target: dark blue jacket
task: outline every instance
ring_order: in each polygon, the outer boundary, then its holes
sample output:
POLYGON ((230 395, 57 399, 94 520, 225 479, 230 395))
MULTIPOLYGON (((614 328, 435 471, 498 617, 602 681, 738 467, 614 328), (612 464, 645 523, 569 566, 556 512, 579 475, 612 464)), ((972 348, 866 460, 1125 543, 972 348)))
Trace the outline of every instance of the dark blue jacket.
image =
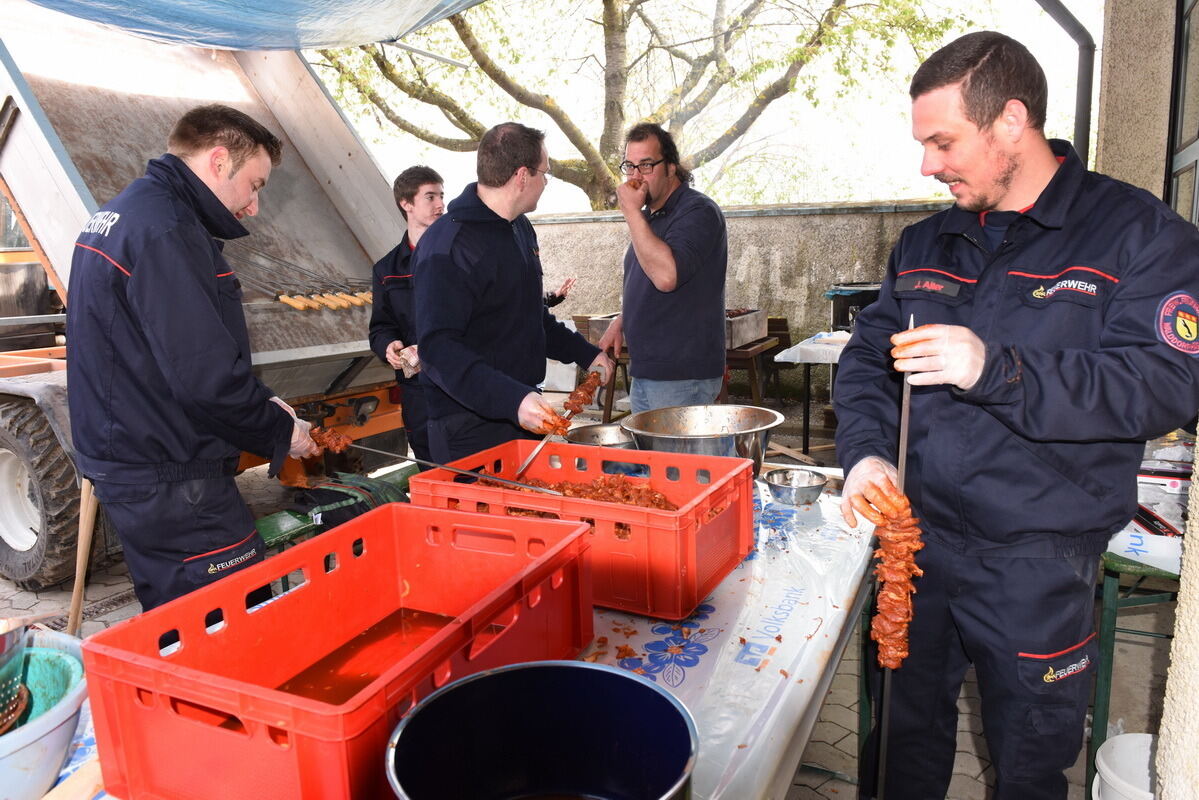
POLYGON ((630 369, 632 377, 656 380, 691 380, 723 377, 726 364, 725 284, 727 265, 727 236, 724 216, 716 202, 685 184, 675 189, 657 213, 642 209, 654 234, 670 246, 677 270, 677 287, 671 292, 657 290, 642 268, 631 244, 625 255, 622 325, 631 360, 630 369))
POLYGON ((536 234, 524 214, 510 222, 497 215, 480 200, 473 182, 424 233, 415 256, 417 337, 430 419, 439 419, 467 411, 485 419, 516 422, 521 400, 544 379, 546 357, 587 367, 599 353, 598 349, 557 321, 543 305, 542 272, 536 234))
POLYGON ((1085 169, 1068 142, 1051 142, 1063 163, 1035 203, 1013 222, 994 254, 983 246, 979 216, 954 206, 904 230, 892 254, 879 300, 858 315, 854 335, 841 357, 835 390, 838 455, 846 471, 868 454, 897 463, 899 379, 891 364, 889 337, 914 319, 916 325, 936 323, 967 326, 986 344, 986 359, 980 379, 968 392, 946 387, 913 387, 906 487, 927 534, 962 552, 1032 557, 1102 553, 1108 537, 1130 521, 1136 506, 1136 474, 1146 440, 1177 428, 1195 415, 1199 401, 1199 232, 1147 192, 1085 169))
MULTIPOLYGON (((416 343, 415 300, 415 289, 412 268, 413 250, 406 232, 400 243, 374 265, 372 287, 373 304, 369 327, 369 343, 372 350, 382 361, 387 362, 386 351, 390 342, 400 340, 406 347, 416 343)), ((403 383, 418 383, 418 376, 404 378, 402 370, 396 370, 397 381, 403 383)))
POLYGON ((169 154, 149 162, 146 173, 95 214, 77 240, 70 273, 67 316, 69 401, 73 442, 79 469, 91 479, 122 483, 156 482, 232 474, 241 450, 271 459, 274 471, 286 456, 293 424, 290 416, 269 400, 273 393, 253 375, 239 281, 221 254, 221 240, 244 236, 248 232, 181 160, 169 154))

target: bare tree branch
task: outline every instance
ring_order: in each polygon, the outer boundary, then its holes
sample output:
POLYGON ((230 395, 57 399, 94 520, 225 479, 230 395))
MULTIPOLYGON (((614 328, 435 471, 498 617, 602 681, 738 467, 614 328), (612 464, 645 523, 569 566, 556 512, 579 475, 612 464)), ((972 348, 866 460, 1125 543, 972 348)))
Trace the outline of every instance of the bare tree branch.
POLYGON ((541 111, 551 118, 592 169, 596 176, 605 175, 615 186, 615 178, 601 154, 555 100, 547 95, 531 91, 517 82, 492 59, 475 36, 472 29, 460 12, 448 18, 468 52, 488 77, 499 87, 522 104, 541 111))
POLYGON ((362 79, 331 50, 324 49, 319 51, 328 61, 330 65, 345 80, 369 103, 380 111, 392 125, 424 141, 447 150, 459 152, 468 152, 476 150, 478 146, 478 138, 457 139, 441 136, 411 123, 399 115, 382 96, 378 94, 368 82, 362 79))
POLYGON ((829 29, 834 28, 847 0, 833 0, 817 28, 790 62, 786 71, 756 96, 739 119, 713 142, 688 158, 689 165, 694 169, 717 157, 750 127, 770 103, 791 91, 794 80, 800 71, 817 54, 824 43, 824 38, 829 29))
POLYGON ((416 83, 407 79, 398 71, 387 57, 383 48, 375 45, 363 45, 359 47, 370 56, 385 79, 409 97, 441 109, 454 122, 455 126, 477 139, 485 132, 486 126, 474 117, 454 99, 424 82, 416 83))

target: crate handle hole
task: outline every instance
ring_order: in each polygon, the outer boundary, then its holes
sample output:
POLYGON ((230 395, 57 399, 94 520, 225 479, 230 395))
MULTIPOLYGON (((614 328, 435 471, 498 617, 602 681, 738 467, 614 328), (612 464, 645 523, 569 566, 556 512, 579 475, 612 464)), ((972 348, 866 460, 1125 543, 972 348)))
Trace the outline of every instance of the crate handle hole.
POLYGON ((452 668, 450 662, 446 661, 439 665, 435 670, 433 676, 433 684, 435 688, 439 688, 447 684, 450 680, 452 676, 452 668))
POLYGON ((239 718, 231 714, 194 702, 172 697, 169 703, 170 710, 182 718, 192 720, 213 727, 224 729, 244 736, 248 736, 247 728, 239 718))
POLYGON ((631 539, 632 535, 632 528, 628 523, 616 522, 614 525, 614 534, 617 539, 623 541, 627 541, 631 539))
POLYGON ((595 535, 596 531, 596 524, 593 518, 580 517, 580 521, 588 524, 589 528, 588 535, 595 535))
POLYGON ((582 457, 577 457, 574 459, 575 463, 575 467, 576 471, 583 472, 588 472, 588 462, 586 458, 582 457))
POLYGON ((668 466, 665 471, 665 476, 667 480, 674 482, 680 481, 681 476, 681 472, 677 466, 668 466))
POLYGON ((696 470, 696 482, 700 484, 707 484, 711 483, 711 474, 709 470, 700 468, 696 470))
POLYGON ((601 470, 604 474, 613 475, 622 475, 628 477, 649 477, 650 473, 649 465, 635 462, 604 460, 601 465, 601 470))
POLYGON ((324 572, 327 574, 337 569, 338 565, 338 560, 336 552, 329 552, 324 557, 324 572))
POLYGON ((475 632, 468 655, 468 660, 475 659, 506 633, 519 619, 520 611, 519 601, 500 612, 487 623, 475 632))
POLYGON ((560 469, 563 467, 561 457, 557 454, 552 454, 549 456, 548 463, 549 467, 553 469, 560 469))
POLYGON ((351 547, 352 555, 356 558, 361 557, 365 551, 365 543, 363 538, 358 538, 353 541, 351 547))
POLYGON ((541 586, 537 586, 530 591, 527 598, 527 603, 529 608, 535 608, 542 600, 541 586))
POLYGON ((154 704, 154 693, 146 689, 140 687, 136 687, 135 692, 136 701, 145 708, 153 708, 154 704))
POLYGON ((535 557, 544 553, 547 547, 544 539, 534 537, 529 539, 527 542, 526 551, 528 556, 535 557))
POLYGON ((220 607, 209 611, 205 618, 205 629, 208 634, 214 634, 223 629, 227 626, 223 610, 220 607))
POLYGON ((490 471, 494 475, 501 475, 503 468, 503 464, 502 460, 497 458, 493 463, 490 471))
POLYGON ((159 654, 164 657, 170 656, 182 648, 182 643, 178 629, 172 629, 162 633, 159 637, 158 642, 159 654))
POLYGON ((267 726, 267 735, 271 742, 283 749, 289 749, 291 746, 291 737, 290 732, 284 729, 273 726, 267 726))

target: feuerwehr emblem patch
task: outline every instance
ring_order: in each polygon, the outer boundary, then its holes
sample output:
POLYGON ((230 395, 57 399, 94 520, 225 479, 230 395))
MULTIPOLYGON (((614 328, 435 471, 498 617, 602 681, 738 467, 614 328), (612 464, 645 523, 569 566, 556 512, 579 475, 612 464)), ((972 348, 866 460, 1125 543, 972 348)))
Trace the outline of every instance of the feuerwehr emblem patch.
POLYGON ((1190 293, 1178 292, 1165 297, 1160 304, 1156 321, 1158 338, 1171 347, 1189 355, 1199 355, 1199 302, 1190 293))

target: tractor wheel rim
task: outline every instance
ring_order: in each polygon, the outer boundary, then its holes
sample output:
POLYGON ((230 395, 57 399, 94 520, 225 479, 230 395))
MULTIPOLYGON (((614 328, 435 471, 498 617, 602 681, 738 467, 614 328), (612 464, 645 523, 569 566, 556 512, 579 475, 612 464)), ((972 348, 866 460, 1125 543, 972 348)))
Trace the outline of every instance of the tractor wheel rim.
POLYGON ((13 550, 24 552, 34 547, 37 542, 40 525, 40 513, 31 496, 32 485, 29 472, 23 459, 11 451, 0 447, 0 539, 13 550))

